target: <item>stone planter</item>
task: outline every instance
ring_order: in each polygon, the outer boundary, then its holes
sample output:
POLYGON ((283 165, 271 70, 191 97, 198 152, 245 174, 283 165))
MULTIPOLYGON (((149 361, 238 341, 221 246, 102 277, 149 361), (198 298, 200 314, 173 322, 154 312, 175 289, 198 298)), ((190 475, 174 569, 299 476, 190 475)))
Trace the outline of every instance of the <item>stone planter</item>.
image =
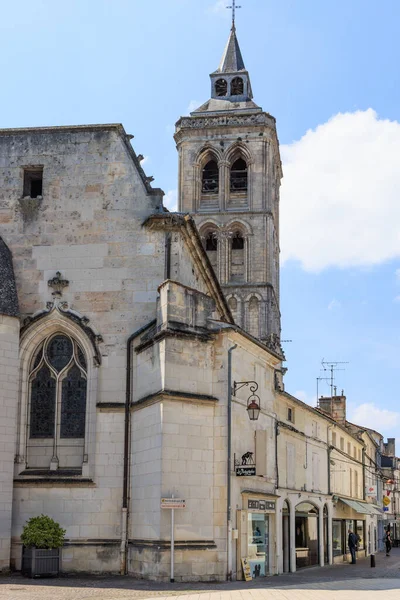
POLYGON ((22 562, 22 574, 29 577, 54 576, 58 576, 60 570, 61 554, 61 549, 47 549, 29 548, 23 547, 22 562))

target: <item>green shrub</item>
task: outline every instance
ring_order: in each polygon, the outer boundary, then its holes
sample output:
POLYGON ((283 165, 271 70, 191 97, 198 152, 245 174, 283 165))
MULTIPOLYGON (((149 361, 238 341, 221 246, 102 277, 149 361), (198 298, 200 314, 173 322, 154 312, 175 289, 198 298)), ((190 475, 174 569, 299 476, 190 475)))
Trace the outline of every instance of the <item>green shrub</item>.
POLYGON ((62 547, 66 531, 56 522, 51 518, 43 514, 39 516, 30 518, 25 525, 21 535, 21 539, 25 547, 35 547, 41 549, 53 549, 62 547))

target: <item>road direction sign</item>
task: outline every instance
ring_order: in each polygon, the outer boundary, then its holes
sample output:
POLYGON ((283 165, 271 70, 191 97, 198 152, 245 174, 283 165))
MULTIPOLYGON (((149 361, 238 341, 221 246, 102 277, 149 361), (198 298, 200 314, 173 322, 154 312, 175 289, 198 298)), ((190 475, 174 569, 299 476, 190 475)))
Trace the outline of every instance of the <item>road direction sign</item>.
POLYGON ((161 498, 161 508, 164 509, 182 509, 186 508, 186 501, 185 499, 175 498, 161 498))

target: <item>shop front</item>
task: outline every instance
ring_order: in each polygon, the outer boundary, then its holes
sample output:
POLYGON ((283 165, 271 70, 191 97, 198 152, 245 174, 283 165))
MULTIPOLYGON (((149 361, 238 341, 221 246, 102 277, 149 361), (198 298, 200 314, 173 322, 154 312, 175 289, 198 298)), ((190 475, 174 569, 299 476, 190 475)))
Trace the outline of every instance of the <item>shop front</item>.
POLYGON ((333 561, 336 563, 349 560, 348 536, 350 530, 356 534, 358 539, 357 552, 357 557, 361 558, 373 553, 377 550, 377 517, 381 512, 379 508, 367 503, 344 498, 339 498, 334 510, 332 522, 332 541, 333 561))
POLYGON ((276 497, 269 497, 243 494, 243 510, 238 510, 238 528, 237 579, 243 579, 242 566, 242 560, 247 558, 247 564, 249 565, 252 578, 262 577, 274 574, 276 567, 276 559, 274 551, 275 523, 276 497))
POLYGON ((295 519, 295 536, 296 558, 296 569, 311 566, 315 566, 320 564, 319 551, 319 509, 306 501, 296 506, 295 519))

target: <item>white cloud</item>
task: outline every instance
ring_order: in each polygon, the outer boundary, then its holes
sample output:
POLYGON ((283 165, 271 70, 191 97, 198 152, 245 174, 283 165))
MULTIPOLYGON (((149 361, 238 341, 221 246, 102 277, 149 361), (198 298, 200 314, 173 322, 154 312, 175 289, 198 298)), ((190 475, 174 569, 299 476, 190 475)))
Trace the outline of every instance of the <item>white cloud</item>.
POLYGON ((169 210, 173 212, 177 211, 177 189, 172 189, 174 190, 170 190, 165 194, 163 202, 165 207, 169 210))
POLYGON ((337 309, 341 308, 341 303, 337 300, 334 297, 329 304, 327 308, 331 311, 333 310, 337 310, 337 309))
POLYGON ((187 108, 187 113, 191 113, 192 112, 196 109, 200 107, 202 104, 202 102, 200 101, 195 100, 191 100, 187 108))
POLYGON ((308 132, 298 141, 281 147, 284 170, 281 199, 282 238, 281 243, 283 261, 293 259, 300 261, 305 270, 316 272, 328 267, 370 266, 400 256, 400 172, 397 159, 400 155, 400 122, 379 119, 374 109, 362 111, 335 115, 327 122, 308 132))
POLYGON ((400 412, 393 411, 379 408, 372 403, 365 403, 350 409, 348 419, 358 425, 368 427, 382 433, 389 431, 396 427, 400 426, 400 412))
POLYGON ((208 12, 219 13, 225 14, 225 10, 227 14, 228 12, 226 9, 228 2, 227 0, 216 0, 210 8, 209 6, 208 12))

